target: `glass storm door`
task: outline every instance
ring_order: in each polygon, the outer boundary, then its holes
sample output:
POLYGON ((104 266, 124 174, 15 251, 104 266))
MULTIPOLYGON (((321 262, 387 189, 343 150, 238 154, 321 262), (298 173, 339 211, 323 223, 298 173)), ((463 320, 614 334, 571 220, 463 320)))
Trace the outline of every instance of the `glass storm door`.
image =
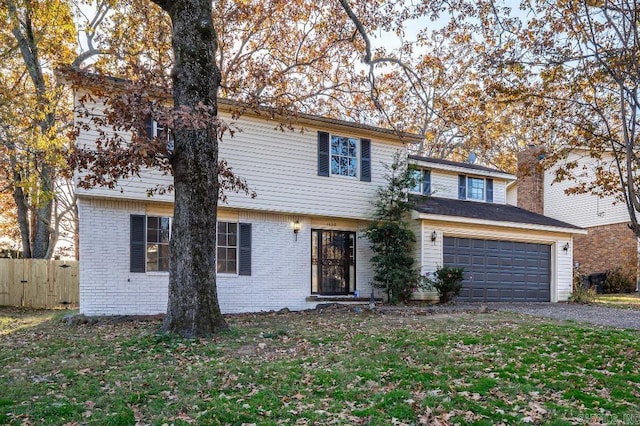
POLYGON ((347 231, 312 230, 312 293, 323 295, 346 295, 355 292, 355 233, 347 231))

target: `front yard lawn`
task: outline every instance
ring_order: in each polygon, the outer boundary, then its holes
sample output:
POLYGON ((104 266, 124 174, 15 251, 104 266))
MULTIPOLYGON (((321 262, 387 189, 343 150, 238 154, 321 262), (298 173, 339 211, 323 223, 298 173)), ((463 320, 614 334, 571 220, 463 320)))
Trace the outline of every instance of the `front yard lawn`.
POLYGON ((640 422, 640 333, 538 319, 508 313, 458 314, 427 316, 401 312, 385 315, 341 309, 285 314, 228 316, 231 331, 212 340, 187 340, 155 334, 159 321, 70 326, 62 323, 60 312, 27 312, 0 308, 0 424, 96 424, 100 425, 167 424, 409 424, 567 424, 640 422))
POLYGON ((637 310, 640 310, 640 296, 636 293, 629 294, 601 294, 597 295, 594 302, 598 304, 606 305, 612 307, 618 307, 637 310))

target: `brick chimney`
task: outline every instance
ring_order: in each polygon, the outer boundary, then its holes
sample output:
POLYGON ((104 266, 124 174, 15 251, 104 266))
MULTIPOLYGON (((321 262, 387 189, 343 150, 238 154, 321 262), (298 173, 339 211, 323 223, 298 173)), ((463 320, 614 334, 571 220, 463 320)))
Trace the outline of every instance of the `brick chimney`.
POLYGON ((540 164, 540 160, 543 150, 540 146, 528 145, 524 150, 518 153, 517 190, 517 206, 539 214, 544 214, 544 171, 540 164))

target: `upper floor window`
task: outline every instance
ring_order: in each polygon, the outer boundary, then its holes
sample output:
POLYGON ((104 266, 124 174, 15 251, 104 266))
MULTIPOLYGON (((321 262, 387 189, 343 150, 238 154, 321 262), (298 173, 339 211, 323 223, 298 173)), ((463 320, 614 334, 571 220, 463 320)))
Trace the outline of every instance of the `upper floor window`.
POLYGON ((167 141, 167 148, 169 152, 173 152, 174 142, 173 134, 170 129, 165 127, 161 125, 155 120, 150 116, 147 119, 145 124, 147 137, 150 139, 156 138, 167 141))
POLYGON ((485 180, 480 178, 468 177, 467 180, 467 198, 477 200, 485 200, 485 180))
POLYGON ((431 174, 430 170, 422 169, 416 169, 410 171, 411 176, 413 185, 409 188, 409 192, 416 194, 429 195, 431 194, 431 174))
POLYGON ((462 200, 466 199, 490 202, 493 202, 493 179, 459 175, 459 189, 458 198, 462 200))
POLYGON ((331 174, 352 177, 357 177, 358 173, 358 139, 333 135, 331 137, 331 174))
POLYGON ((371 140, 367 139, 360 139, 337 135, 332 135, 326 132, 318 131, 318 148, 317 175, 325 177, 334 176, 344 176, 354 178, 359 178, 360 181, 371 182, 371 140))

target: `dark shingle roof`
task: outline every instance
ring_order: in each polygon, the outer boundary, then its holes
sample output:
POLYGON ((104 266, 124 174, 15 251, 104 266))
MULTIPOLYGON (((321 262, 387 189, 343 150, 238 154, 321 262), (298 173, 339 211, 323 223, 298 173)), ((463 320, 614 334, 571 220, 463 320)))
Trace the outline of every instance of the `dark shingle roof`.
POLYGON ((511 174, 503 170, 467 163, 459 162, 448 160, 425 157, 413 155, 409 155, 410 159, 438 164, 454 166, 461 167, 474 170, 507 174, 511 174))
POLYGON ((542 215, 520 208, 511 205, 488 203, 431 197, 414 196, 415 205, 413 209, 421 213, 437 215, 454 216, 500 222, 512 222, 581 230, 582 228, 542 215))

